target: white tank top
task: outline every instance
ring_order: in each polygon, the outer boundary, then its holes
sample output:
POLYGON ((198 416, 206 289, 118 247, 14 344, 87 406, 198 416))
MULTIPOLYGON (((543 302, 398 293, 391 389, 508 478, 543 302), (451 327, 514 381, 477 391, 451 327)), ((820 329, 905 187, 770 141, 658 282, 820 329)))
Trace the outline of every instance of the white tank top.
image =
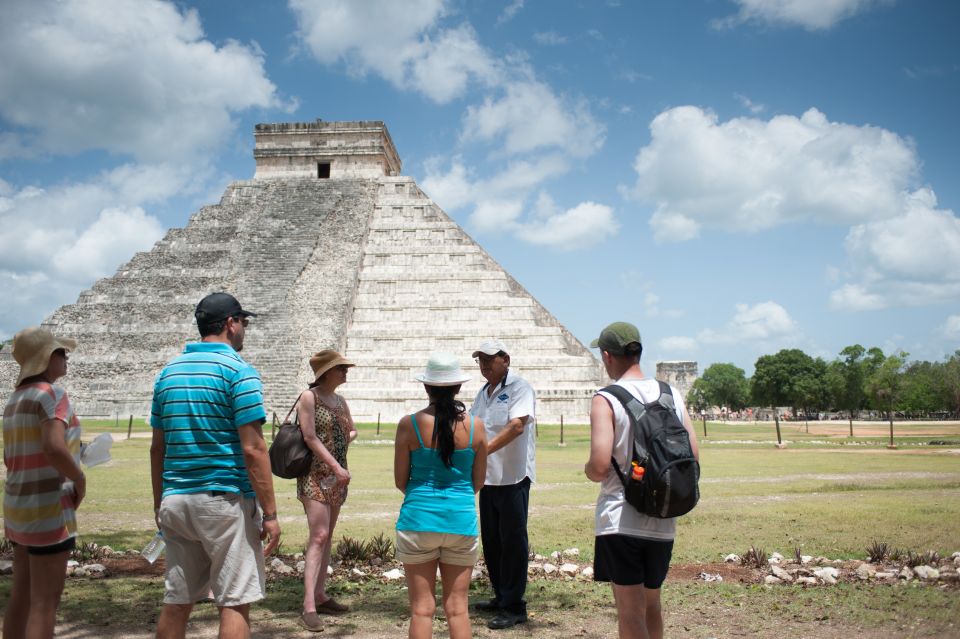
MULTIPOLYGON (((623 485, 611 463, 607 476, 601 483, 595 514, 595 531, 596 536, 618 534, 654 540, 669 541, 675 538, 676 518, 661 519, 647 516, 625 502, 623 485)), ((621 403, 611 394, 600 391, 600 395, 607 399, 613 409, 615 428, 613 455, 622 470, 628 468, 632 450, 629 418, 621 403)), ((640 401, 646 403, 656 400, 661 394, 657 380, 649 378, 618 381, 617 385, 626 389, 640 401)), ((675 387, 671 387, 674 397, 676 413, 682 422, 685 410, 683 399, 675 387)))

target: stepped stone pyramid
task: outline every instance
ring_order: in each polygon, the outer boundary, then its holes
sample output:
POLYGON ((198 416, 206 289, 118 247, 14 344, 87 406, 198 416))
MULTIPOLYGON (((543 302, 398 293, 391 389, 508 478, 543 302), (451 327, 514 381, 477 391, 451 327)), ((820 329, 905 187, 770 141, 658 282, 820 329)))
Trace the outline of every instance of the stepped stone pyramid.
MULTIPOLYGON (((484 338, 499 337, 510 347, 514 368, 537 389, 540 422, 587 421, 591 394, 602 384, 602 368, 594 356, 420 189, 412 178, 400 176, 401 162, 384 123, 378 121, 260 124, 255 128, 255 179, 231 183, 217 205, 203 207, 183 228, 172 229, 148 252, 138 253, 113 276, 97 282, 74 303, 60 308, 42 324, 79 341, 65 384, 83 416, 149 415, 153 380, 166 361, 180 353, 185 342, 198 339, 192 312, 198 300, 211 291, 226 290, 257 314, 247 332, 243 356, 261 371, 268 411, 283 415, 311 378, 308 355, 323 348, 336 348, 357 363, 341 390, 357 420, 392 422, 424 405, 423 387, 412 380, 433 350, 453 351, 473 377, 460 394, 468 405, 484 381, 469 354, 484 338)), ((8 348, 0 352, 0 402, 9 395, 18 369, 8 348)))

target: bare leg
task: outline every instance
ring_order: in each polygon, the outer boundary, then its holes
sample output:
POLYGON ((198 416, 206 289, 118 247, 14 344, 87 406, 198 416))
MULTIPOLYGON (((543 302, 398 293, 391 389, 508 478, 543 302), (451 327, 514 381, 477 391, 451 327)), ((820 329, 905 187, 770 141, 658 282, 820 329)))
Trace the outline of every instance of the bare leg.
POLYGON ((443 592, 443 605, 451 639, 468 639, 472 636, 471 625, 468 610, 468 592, 472 570, 472 566, 464 566, 441 563, 439 565, 441 575, 443 592))
POLYGON ((249 604, 232 607, 220 607, 219 611, 220 625, 218 639, 249 639, 250 635, 249 612, 249 604))
POLYGON ((635 585, 625 586, 612 584, 617 611, 619 639, 650 639, 647 626, 646 614, 647 610, 645 598, 645 588, 641 585, 635 585))
POLYGON ((436 575, 438 562, 436 560, 420 564, 404 564, 409 597, 411 608, 411 618, 408 638, 413 639, 429 639, 432 635, 432 628, 436 605, 435 595, 436 575))
POLYGON ((317 585, 320 580, 320 566, 323 561, 324 547, 329 545, 331 537, 331 506, 305 497, 302 500, 307 519, 309 530, 305 552, 303 613, 316 612, 316 593, 317 585))
POLYGON ((56 612, 64 587, 66 567, 69 551, 48 555, 27 555, 30 567, 29 572, 29 609, 25 635, 26 639, 51 639, 54 635, 56 612))
POLYGON ((316 582, 314 597, 316 603, 322 603, 331 598, 326 594, 325 586, 328 576, 328 567, 331 559, 333 534, 338 518, 340 510, 340 506, 334 506, 330 505, 330 510, 328 534, 328 539, 324 546, 316 582))
POLYGON ((186 625, 192 610, 193 604, 164 604, 158 622, 156 634, 156 639, 185 639, 186 625))
POLYGON ((22 639, 25 635, 30 605, 30 565, 27 547, 17 544, 14 548, 13 582, 10 592, 10 597, 7 602, 4 618, 3 634, 13 639, 22 639))
POLYGON ((650 639, 663 639, 663 621, 660 595, 662 590, 658 589, 649 589, 644 586, 644 592, 646 607, 646 626, 650 639))

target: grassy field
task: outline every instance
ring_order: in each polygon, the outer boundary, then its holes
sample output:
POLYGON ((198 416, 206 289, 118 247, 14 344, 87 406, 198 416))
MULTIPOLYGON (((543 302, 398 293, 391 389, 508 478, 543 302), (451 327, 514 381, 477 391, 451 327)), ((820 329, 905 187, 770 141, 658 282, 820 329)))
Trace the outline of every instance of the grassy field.
MULTIPOLYGON (((776 449, 773 424, 707 423, 707 439, 698 421, 702 460, 701 502, 693 512, 679 521, 674 563, 718 563, 728 552, 741 554, 752 545, 790 556, 797 547, 805 554, 847 559, 866 557, 866 548, 873 540, 916 551, 934 550, 947 555, 960 549, 960 424, 896 424, 896 450, 888 450, 884 424, 854 424, 863 435, 850 438, 823 430, 817 422, 782 425, 786 448, 776 449)), ((865 585, 828 589, 778 588, 774 593, 760 585, 685 583, 669 584, 664 596, 673 613, 670 636, 841 636, 853 626, 864 636, 960 636, 952 624, 960 611, 958 591, 865 585)), ((538 431, 537 481, 531 492, 530 539, 533 549, 542 554, 577 546, 583 562, 592 559, 593 506, 598 488, 583 476, 590 432, 585 425, 565 425, 561 446, 559 425, 543 425, 538 431)), ((85 440, 104 430, 114 433, 113 462, 89 470, 88 496, 78 516, 82 539, 122 549, 142 547, 153 533, 149 472, 149 426, 134 424, 135 437, 126 440, 127 423, 86 421, 85 440)), ((348 458, 353 478, 336 535, 369 538, 381 532, 391 537, 402 495, 392 486, 392 426, 364 424, 348 458)), ((541 581, 530 585, 531 608, 538 610, 538 630, 521 633, 531 635, 607 637, 614 625, 608 588, 591 582, 541 581), (596 624, 584 621, 583 606, 595 617, 596 624)), ((115 622, 107 612, 99 622, 124 627, 137 621, 144 632, 151 622, 137 614, 143 604, 155 614, 162 590, 162 579, 127 578, 95 582, 71 579, 63 611, 64 620, 84 625, 84 609, 117 610, 115 622)), ((379 637, 404 635, 405 596, 399 585, 372 583, 338 585, 346 599, 364 600, 364 620, 355 628, 345 624, 337 636, 379 637)), ((292 480, 276 481, 285 554, 301 550, 307 527, 292 480)), ((280 582, 257 615, 261 621, 296 610, 299 586, 295 579, 280 582)), ((294 629, 288 620, 269 621, 276 637, 294 629)), ((0 578, 0 601, 5 600, 10 578, 0 578)), ((825 425, 846 431, 846 422, 825 425)))

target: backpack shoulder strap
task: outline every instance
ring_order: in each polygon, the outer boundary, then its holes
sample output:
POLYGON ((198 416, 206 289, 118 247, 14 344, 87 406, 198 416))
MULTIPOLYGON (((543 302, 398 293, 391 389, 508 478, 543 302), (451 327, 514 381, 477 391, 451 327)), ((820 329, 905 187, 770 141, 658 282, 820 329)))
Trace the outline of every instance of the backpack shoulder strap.
POLYGON ((676 404, 672 390, 669 384, 658 380, 661 394, 657 401, 664 406, 672 410, 676 411, 676 404))
MULTIPOLYGON (((631 429, 637 428, 639 420, 646 411, 646 406, 635 397, 625 388, 617 384, 613 384, 601 389, 601 391, 609 394, 616 398, 623 406, 631 424, 631 429)), ((622 483, 626 483, 626 478, 623 471, 614 457, 611 455, 611 462, 615 471, 619 477, 622 483)))

